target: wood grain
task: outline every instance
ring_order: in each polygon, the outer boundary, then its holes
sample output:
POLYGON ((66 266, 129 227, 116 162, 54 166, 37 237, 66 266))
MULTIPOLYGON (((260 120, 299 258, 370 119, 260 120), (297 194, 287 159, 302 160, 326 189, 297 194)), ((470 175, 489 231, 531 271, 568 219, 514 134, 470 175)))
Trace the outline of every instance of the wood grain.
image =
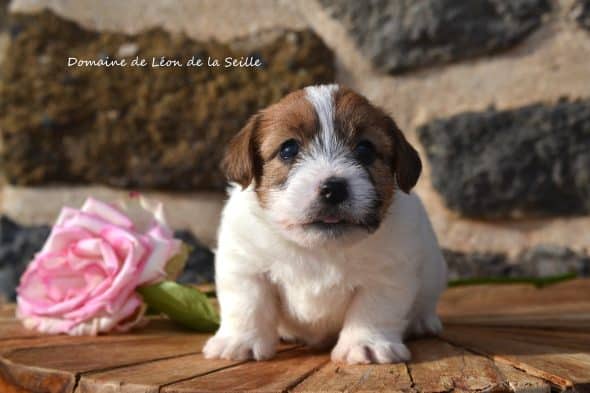
POLYGON ((40 369, 12 363, 3 358, 0 362, 0 392, 5 393, 64 393, 68 393, 72 391, 75 385, 76 376, 72 373, 59 370, 40 369))
POLYGON ((76 393, 159 393, 160 386, 192 378, 218 370, 242 363, 228 360, 207 360, 200 354, 192 354, 166 359, 153 361, 146 363, 99 372, 82 375, 76 393))
POLYGON ((506 363, 524 371, 531 375, 547 380, 560 389, 575 388, 579 390, 587 386, 590 382, 590 354, 579 349, 587 346, 587 342, 578 341, 574 338, 564 336, 564 332, 553 332, 569 342, 563 345, 556 336, 552 340, 546 337, 535 339, 535 334, 524 329, 518 329, 518 332, 503 331, 502 329, 453 326, 446 328, 443 334, 444 338, 456 345, 463 346, 487 355, 497 361, 506 363))
POLYGON ((412 360, 408 365, 410 373, 416 389, 421 392, 445 392, 454 390, 469 391, 489 391, 498 392, 509 391, 508 383, 492 361, 485 357, 474 354, 435 338, 411 342, 410 347, 413 356, 412 360))
POLYGON ((590 293, 590 279, 576 279, 553 285, 546 288, 537 288, 533 285, 523 284, 501 285, 481 285, 450 288, 444 293, 439 304, 438 311, 443 318, 482 315, 530 314, 536 312, 544 313, 547 317, 552 315, 554 311, 565 310, 569 308, 574 312, 579 311, 574 307, 579 307, 587 311, 590 303, 588 296, 583 296, 584 293, 590 293))
POLYGON ((496 362, 496 367, 500 373, 507 382, 512 392, 541 393, 551 393, 551 385, 542 379, 529 375, 524 372, 519 370, 508 364, 500 362, 496 362))
POLYGON ((1 303, 0 301, 0 320, 4 320, 8 319, 13 320, 15 317, 16 304, 12 303, 1 303))
POLYGON ((281 353, 275 358, 269 361, 259 362, 250 362, 217 372, 167 386, 162 389, 162 393, 174 393, 223 392, 227 393, 234 392, 282 392, 293 388, 307 376, 318 369, 329 361, 329 354, 314 353, 304 349, 295 349, 281 353))
POLYGON ((12 319, 2 319, 0 322, 0 343, 5 340, 17 338, 21 338, 34 337, 40 336, 40 334, 36 332, 29 330, 25 329, 19 321, 12 319))
MULTIPOLYGON (((184 380, 193 378, 219 370, 243 363, 245 361, 236 361, 216 359, 205 359, 201 353, 174 357, 168 359, 156 360, 130 366, 125 366, 102 371, 85 373, 81 376, 76 393, 146 393, 159 392, 160 387, 184 380)), ((294 345, 282 345, 278 348, 279 352, 293 349, 294 345)))
MULTIPOLYGON (((136 329, 128 333, 112 333, 108 335, 95 336, 99 339, 106 337, 132 337, 146 335, 167 335, 190 334, 195 333, 167 319, 158 317, 149 319, 144 327, 136 329)), ((0 320, 0 342, 3 348, 6 340, 34 338, 42 338, 50 340, 56 337, 68 337, 64 335, 45 335, 32 330, 26 330, 19 320, 11 319, 0 320)), ((78 338, 70 337, 74 341, 78 338)))
POLYGON ((494 313, 477 315, 469 315, 449 316, 442 318, 445 325, 467 324, 471 325, 505 327, 521 327, 538 328, 558 330, 578 330, 583 331, 587 330, 590 325, 590 305, 585 305, 579 306, 577 304, 574 311, 567 310, 567 306, 554 308, 550 307, 543 311, 531 312, 494 313))
POLYGON ((105 337, 102 341, 92 337, 80 337, 83 342, 73 343, 64 340, 60 344, 29 347, 20 347, 4 353, 0 359, 0 379, 7 385, 17 386, 35 392, 47 391, 42 386, 43 381, 50 381, 52 387, 51 392, 70 392, 77 375, 83 372, 139 363, 153 360, 199 352, 206 337, 201 335, 197 336, 172 335, 170 336, 139 336, 131 338, 105 337))
POLYGON ((126 333, 119 333, 107 335, 91 336, 42 335, 36 334, 29 337, 24 337, 0 339, 0 356, 13 350, 21 348, 25 349, 30 348, 53 347, 63 345, 69 345, 96 344, 100 345, 110 343, 126 342, 136 340, 143 340, 150 338, 157 340, 163 337, 182 335, 190 335, 190 331, 183 330, 177 331, 173 328, 169 330, 166 329, 166 325, 157 324, 157 325, 126 333))
POLYGON ((412 391, 412 382, 405 364, 379 365, 345 365, 329 363, 316 372, 310 375, 294 388, 291 392, 306 393, 323 392, 321 393, 358 392, 412 391))
POLYGON ((164 358, 200 352, 207 336, 203 335, 183 336, 184 335, 174 336, 146 337, 102 342, 93 342, 78 344, 62 344, 53 346, 16 349, 4 354, 3 358, 12 362, 38 368, 55 369, 74 372, 85 372, 103 368, 113 367, 164 358))

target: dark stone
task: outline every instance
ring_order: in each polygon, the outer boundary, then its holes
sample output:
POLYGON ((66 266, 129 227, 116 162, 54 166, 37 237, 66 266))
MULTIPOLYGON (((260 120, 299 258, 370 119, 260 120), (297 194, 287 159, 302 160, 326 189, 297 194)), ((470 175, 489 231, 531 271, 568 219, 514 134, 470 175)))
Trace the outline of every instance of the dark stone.
POLYGON ((576 0, 572 8, 571 14, 581 27, 585 29, 590 30, 590 0, 576 0))
POLYGON ((541 245, 528 250, 522 253, 518 262, 522 267, 523 274, 526 276, 541 277, 561 275, 571 273, 575 273, 581 276, 590 276, 590 255, 577 253, 566 247, 551 245, 541 245))
POLYGON ((510 258, 504 253, 465 253, 446 249, 442 251, 449 267, 449 280, 454 280, 480 278, 537 278, 558 276, 572 273, 582 277, 590 277, 590 256, 586 253, 578 253, 566 247, 551 245, 540 245, 524 251, 514 258, 510 258))
POLYGON ((178 277, 177 281, 184 284, 193 284, 212 283, 214 280, 214 259, 215 257, 212 251, 201 243, 195 237, 191 231, 181 230, 175 232, 175 237, 180 239, 190 247, 191 251, 184 270, 182 274, 178 277))
POLYGON ((334 79, 333 54, 312 30, 292 31, 273 31, 224 44, 213 41, 198 42, 181 35, 172 35, 161 30, 151 30, 132 36, 115 33, 88 31, 45 10, 42 14, 11 16, 13 26, 19 26, 19 32, 11 40, 1 73, 3 79, 0 84, 0 128, 4 142, 2 157, 5 174, 10 184, 35 185, 50 183, 101 183, 117 187, 173 189, 223 189, 224 178, 219 169, 220 159, 229 139, 243 126, 249 116, 293 90, 312 84, 330 82, 334 79), (134 54, 126 57, 129 64, 136 55, 149 61, 147 67, 67 67, 68 57, 93 60, 108 56, 113 61, 123 46, 130 43, 134 54), (239 58, 251 54, 263 60, 264 67, 223 67, 223 60, 228 57, 239 58), (221 60, 222 67, 186 67, 186 61, 196 54, 202 54, 221 60), (152 68, 152 56, 178 59, 185 63, 183 67, 152 68))
POLYGON ((481 112, 470 112, 431 122, 418 129, 418 135, 426 151, 432 170, 432 181, 435 188, 441 193, 449 207, 467 216, 494 218, 517 217, 524 215, 535 216, 585 214, 590 212, 590 99, 571 101, 563 100, 553 105, 536 104, 513 110, 499 111, 491 109, 481 112))
POLYGON ((541 24, 543 14, 550 10, 550 2, 546 0, 372 0, 365 1, 350 0, 320 0, 331 16, 343 23, 363 53, 371 59, 377 68, 385 72, 396 73, 422 66, 445 63, 493 53, 511 47, 523 39, 541 24))
POLYGON ((9 1, 10 0, 0 0, 0 32, 3 32, 7 30, 8 9, 9 1))
POLYGON ((3 296, 11 300, 15 300, 16 295, 15 290, 18 284, 19 278, 28 264, 42 247, 49 234, 50 230, 49 226, 21 226, 5 216, 0 216, 0 296, 3 296))
POLYGON ((508 265, 506 255, 498 253, 466 253, 445 249, 443 249, 443 253, 448 266, 448 277, 451 281, 455 280, 488 277, 510 277, 514 275, 517 267, 508 265))

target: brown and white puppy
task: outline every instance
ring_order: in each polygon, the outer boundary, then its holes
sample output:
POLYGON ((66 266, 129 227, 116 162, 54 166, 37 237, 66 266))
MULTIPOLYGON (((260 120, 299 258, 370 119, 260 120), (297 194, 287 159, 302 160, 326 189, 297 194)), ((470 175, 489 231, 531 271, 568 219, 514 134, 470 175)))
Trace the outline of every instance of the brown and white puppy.
POLYGON ((420 175, 421 163, 418 155, 389 116, 354 91, 334 85, 310 86, 290 94, 277 103, 253 116, 231 142, 223 165, 228 177, 234 184, 222 215, 216 264, 216 281, 222 320, 220 329, 203 350, 208 358, 265 359, 273 357, 279 338, 298 340, 313 346, 336 345, 332 352, 332 359, 349 363, 385 363, 407 360, 411 356, 402 339, 406 334, 437 334, 442 327, 434 309, 446 282, 446 266, 424 208, 415 194, 409 193, 420 175))

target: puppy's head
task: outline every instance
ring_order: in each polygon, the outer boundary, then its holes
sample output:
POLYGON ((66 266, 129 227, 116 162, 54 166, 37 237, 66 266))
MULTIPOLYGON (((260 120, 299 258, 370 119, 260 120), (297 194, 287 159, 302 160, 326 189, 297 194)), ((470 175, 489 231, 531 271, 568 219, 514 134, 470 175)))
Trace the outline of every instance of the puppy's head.
POLYGON ((305 247, 312 247, 332 242, 347 244, 363 238, 378 228, 398 188, 407 193, 415 185, 421 171, 421 161, 416 151, 407 141, 392 119, 357 93, 335 85, 308 87, 290 94, 277 103, 254 115, 230 143, 223 164, 228 179, 245 187, 252 186, 261 205, 270 219, 286 237, 305 247))

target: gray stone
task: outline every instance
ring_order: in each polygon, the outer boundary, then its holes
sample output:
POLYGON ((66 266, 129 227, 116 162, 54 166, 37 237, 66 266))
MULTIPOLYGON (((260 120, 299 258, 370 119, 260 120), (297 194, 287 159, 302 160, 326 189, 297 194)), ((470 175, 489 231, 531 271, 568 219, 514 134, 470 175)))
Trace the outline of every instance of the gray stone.
POLYGON ((334 19, 341 20, 363 53, 370 58, 378 69, 387 72, 396 73, 422 66, 445 63, 492 53, 513 46, 541 25, 543 14, 550 10, 550 2, 546 0, 446 0, 370 0, 366 1, 350 0, 319 0, 334 19))
POLYGON ((569 248, 551 245, 540 245, 522 253, 518 261, 522 268, 524 276, 541 277, 554 276, 573 273, 583 276, 590 276, 590 256, 585 254, 576 253, 569 249, 569 248))
POLYGON ((449 268, 449 280, 456 280, 480 278, 535 278, 552 277, 567 274, 574 274, 581 277, 590 277, 590 256, 586 253, 577 253, 566 247, 547 244, 536 246, 522 252, 512 259, 503 253, 467 253, 444 249, 443 252, 449 268))
POLYGON ((576 0, 572 8, 571 13, 574 18, 582 28, 590 30, 590 0, 576 0))
POLYGON ((491 109, 480 112, 469 112, 431 122, 419 128, 418 133, 431 165, 433 186, 441 193, 448 206, 466 216, 495 218, 584 214, 590 212, 590 99, 571 101, 563 100, 553 105, 536 104, 508 111, 498 111, 491 109))
POLYGON ((0 0, 0 32, 4 32, 7 28, 8 10, 8 6, 9 0, 0 0))
POLYGON ((195 284, 212 283, 214 280, 214 261, 215 257, 213 252, 205 246, 189 231, 183 230, 175 231, 175 237, 181 240, 191 248, 191 251, 183 271, 177 279, 178 282, 185 284, 195 284))
POLYGON ((464 279, 487 277, 495 277, 506 276, 512 274, 512 269, 507 264, 507 259, 505 254, 499 253, 481 253, 477 252, 471 253, 466 253, 447 249, 443 249, 443 253, 448 266, 448 277, 450 281, 464 279))
POLYGON ((15 290, 20 276, 34 256, 36 252, 40 250, 49 234, 50 230, 48 226, 21 226, 16 223, 5 216, 0 216, 0 295, 14 301, 16 295, 15 290))

